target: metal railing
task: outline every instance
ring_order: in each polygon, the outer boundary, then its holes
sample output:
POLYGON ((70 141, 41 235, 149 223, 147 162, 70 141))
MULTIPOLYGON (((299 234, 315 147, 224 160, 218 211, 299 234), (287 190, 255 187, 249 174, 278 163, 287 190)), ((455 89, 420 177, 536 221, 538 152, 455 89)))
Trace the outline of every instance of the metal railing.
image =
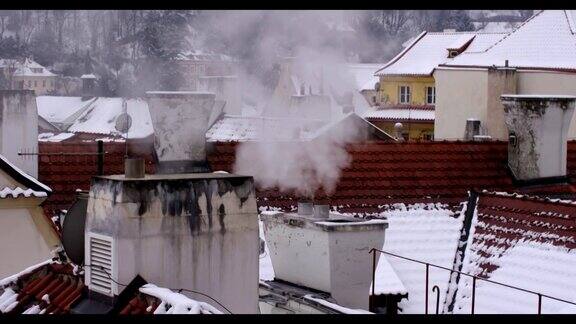
MULTIPOLYGON (((538 302, 537 315, 542 313, 542 297, 573 305, 576 305, 576 303, 571 301, 566 300, 538 292, 498 282, 473 275, 445 267, 418 260, 406 257, 389 252, 373 248, 368 252, 372 254, 372 295, 375 296, 375 288, 376 258, 376 252, 383 254, 388 255, 424 265, 425 265, 425 314, 429 314, 428 308, 429 282, 429 275, 430 267, 432 267, 445 270, 450 272, 450 274, 455 273, 472 278, 471 314, 475 314, 475 306, 476 282, 479 280, 505 287, 524 292, 536 295, 538 298, 538 302)), ((431 289, 436 292, 436 315, 439 311, 440 295, 440 288, 436 285, 431 289)))

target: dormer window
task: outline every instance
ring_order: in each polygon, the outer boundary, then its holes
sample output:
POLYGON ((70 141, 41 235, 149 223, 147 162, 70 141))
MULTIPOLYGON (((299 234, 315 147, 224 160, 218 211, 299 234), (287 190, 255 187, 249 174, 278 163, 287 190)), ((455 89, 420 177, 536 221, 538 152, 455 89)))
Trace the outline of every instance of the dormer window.
POLYGON ((35 73, 42 73, 43 71, 43 69, 41 68, 31 68, 32 72, 35 73))
POLYGON ((449 50, 449 53, 448 58, 453 58, 460 54, 459 51, 455 50, 449 50))

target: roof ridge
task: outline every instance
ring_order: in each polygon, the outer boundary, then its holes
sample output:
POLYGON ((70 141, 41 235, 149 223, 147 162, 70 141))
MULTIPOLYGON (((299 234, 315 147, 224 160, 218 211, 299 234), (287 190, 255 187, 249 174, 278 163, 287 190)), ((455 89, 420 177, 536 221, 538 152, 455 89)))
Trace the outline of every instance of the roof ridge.
POLYGON ((52 192, 51 188, 50 188, 38 180, 28 174, 10 162, 7 158, 0 154, 0 168, 16 181, 32 190, 46 192, 47 194, 52 192))
POLYGON ((391 65, 396 62, 402 57, 424 37, 429 32, 425 31, 424 31, 418 35, 413 42, 409 45, 397 55, 394 57, 384 65, 381 69, 377 70, 374 74, 374 76, 378 76, 378 73, 391 65))
POLYGON ((540 10, 540 11, 536 13, 522 23, 493 44, 488 47, 483 51, 475 52, 476 53, 485 53, 487 52, 506 39, 511 35, 522 28, 526 24, 531 21, 537 16, 543 13, 546 10, 540 10))
POLYGON ((486 196, 497 197, 509 198, 521 200, 527 200, 535 202, 558 205, 563 205, 563 206, 576 208, 576 201, 565 199, 553 199, 546 197, 538 196, 527 194, 521 194, 514 192, 500 192, 485 190, 483 190, 478 194, 486 196))

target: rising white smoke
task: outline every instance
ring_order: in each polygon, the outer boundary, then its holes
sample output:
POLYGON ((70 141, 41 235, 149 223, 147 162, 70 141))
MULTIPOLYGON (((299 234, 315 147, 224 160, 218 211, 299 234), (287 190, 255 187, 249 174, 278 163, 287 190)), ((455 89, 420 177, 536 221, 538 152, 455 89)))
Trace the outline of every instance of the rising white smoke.
MULTIPOLYGON (((347 25, 343 12, 298 12, 274 13, 275 19, 266 19, 266 26, 257 26, 267 31, 256 41, 246 46, 257 46, 258 60, 265 64, 275 61, 283 61, 279 77, 279 84, 272 95, 261 97, 263 116, 257 125, 258 141, 240 143, 237 149, 234 173, 252 175, 260 188, 278 188, 282 191, 293 191, 303 196, 312 197, 319 188, 329 195, 334 192, 343 168, 350 164, 351 160, 345 146, 356 140, 360 133, 356 123, 348 123, 332 127, 350 112, 359 110, 358 105, 368 105, 358 92, 355 79, 347 66, 347 55, 342 49, 334 46, 334 42, 326 42, 331 37, 335 37, 335 28, 325 28, 319 24, 347 25), (291 33, 290 40, 296 40, 289 50, 282 52, 285 48, 281 42, 287 38, 285 33, 291 33)), ((233 13, 234 19, 227 17, 221 28, 234 35, 252 31, 254 16, 259 13, 233 13)), ((253 83, 250 88, 242 87, 245 92, 266 88, 265 80, 250 78, 253 83)), ((252 75, 250 70, 244 69, 244 75, 252 75)), ((262 95, 265 91, 258 91, 256 95, 262 95)))

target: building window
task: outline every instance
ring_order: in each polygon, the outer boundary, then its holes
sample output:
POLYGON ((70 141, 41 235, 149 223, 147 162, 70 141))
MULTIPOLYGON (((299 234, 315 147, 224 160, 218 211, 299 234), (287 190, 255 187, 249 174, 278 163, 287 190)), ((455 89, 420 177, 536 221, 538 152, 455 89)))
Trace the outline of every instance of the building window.
POLYGON ((435 87, 426 87, 426 103, 429 104, 435 104, 435 99, 436 95, 435 92, 435 87))
POLYGON ((402 104, 406 104, 410 103, 411 98, 410 87, 408 86, 400 86, 399 89, 399 102, 402 104))
POLYGON ((34 86, 36 89, 37 85, 37 81, 34 81, 34 86))
POLYGON ((43 84, 44 89, 46 86, 46 80, 42 80, 44 81, 42 82, 43 84))

